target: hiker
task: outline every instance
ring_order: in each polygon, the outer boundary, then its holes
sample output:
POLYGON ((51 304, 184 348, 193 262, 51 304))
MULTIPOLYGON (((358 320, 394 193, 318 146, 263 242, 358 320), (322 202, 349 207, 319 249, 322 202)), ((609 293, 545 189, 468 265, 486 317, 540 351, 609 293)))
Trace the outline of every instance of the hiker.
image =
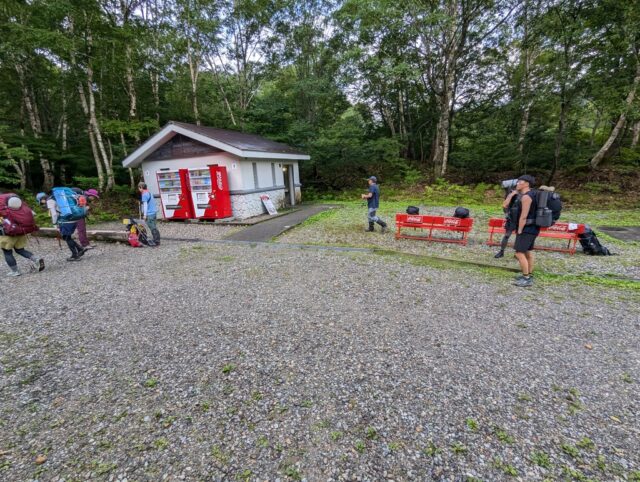
POLYGON ((59 219, 60 215, 57 203, 53 195, 48 195, 43 192, 37 194, 36 199, 42 208, 46 208, 49 212, 53 223, 58 229, 63 240, 65 241, 71 252, 71 257, 67 258, 67 261, 78 261, 84 255, 86 250, 75 241, 72 236, 77 227, 77 221, 60 221, 59 219))
POLYGON ((32 269, 39 272, 45 269, 44 259, 35 255, 29 251, 25 249, 28 242, 27 234, 37 230, 38 229, 35 223, 33 211, 16 195, 12 193, 0 195, 0 247, 3 252, 5 260, 11 271, 6 276, 16 277, 21 275, 13 251, 25 258, 31 261, 32 269))
POLYGON ((521 287, 529 287, 533 285, 534 256, 533 251, 535 241, 540 231, 540 227, 535 224, 537 204, 535 194, 532 190, 535 184, 535 178, 530 175, 523 175, 518 178, 516 188, 518 194, 514 206, 514 219, 516 223, 516 239, 514 245, 516 253, 515 255, 520 265, 522 273, 516 279, 515 285, 521 287))
POLYGON ((153 246, 159 246, 160 242, 160 234, 157 228, 156 220, 157 218, 157 211, 155 199, 148 189, 147 184, 141 181, 138 185, 138 189, 141 195, 141 210, 143 219, 150 229, 153 239, 153 246))
POLYGON ((513 218, 512 209, 518 192, 514 187, 506 196, 503 202, 502 207, 505 214, 505 226, 504 224, 505 233, 500 244, 500 249, 494 256, 495 259, 504 257, 504 252, 508 244, 509 239, 514 231, 516 230, 516 222, 513 218))
MULTIPOLYGON (((83 218, 77 221, 77 225, 78 239, 80 244, 85 250, 89 250, 95 248, 95 245, 91 244, 88 238, 86 230, 86 220, 87 219, 83 218)), ((86 197, 87 207, 87 215, 90 207, 94 200, 99 199, 99 194, 97 190, 92 188, 85 191, 79 188, 70 188, 77 194, 86 197)))
POLYGON ((368 220, 368 229, 365 229, 365 232, 374 232, 374 224, 376 223, 381 226, 381 232, 384 233, 387 231, 387 224, 376 215, 376 212, 379 207, 379 202, 380 192, 377 183, 377 179, 374 175, 368 178, 369 189, 367 194, 361 194, 361 198, 367 200, 368 214, 367 216, 368 220))

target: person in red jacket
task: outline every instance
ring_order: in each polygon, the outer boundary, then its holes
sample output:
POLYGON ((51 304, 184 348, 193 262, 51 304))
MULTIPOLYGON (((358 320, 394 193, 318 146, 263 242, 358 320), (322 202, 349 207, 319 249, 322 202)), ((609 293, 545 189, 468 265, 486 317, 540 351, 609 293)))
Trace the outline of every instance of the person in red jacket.
MULTIPOLYGON (((44 259, 35 255, 29 251, 25 249, 28 241, 26 234, 12 235, 6 234, 4 228, 8 226, 10 221, 9 219, 10 213, 6 213, 4 218, 0 212, 0 247, 4 255, 5 260, 10 269, 8 276, 16 277, 21 275, 15 258, 12 251, 14 251, 19 255, 31 261, 32 269, 39 271, 44 270, 45 266, 44 259)), ((22 208, 23 204, 22 200, 16 196, 9 196, 6 202, 6 209, 16 211, 16 212, 22 208)))

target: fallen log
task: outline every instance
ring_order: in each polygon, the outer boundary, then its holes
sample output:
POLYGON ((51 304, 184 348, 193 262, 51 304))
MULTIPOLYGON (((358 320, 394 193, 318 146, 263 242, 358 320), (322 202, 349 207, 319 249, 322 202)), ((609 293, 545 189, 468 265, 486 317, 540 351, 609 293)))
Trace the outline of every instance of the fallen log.
MULTIPOLYGON (((89 239, 99 241, 126 242, 128 238, 128 233, 125 231, 97 230, 87 230, 87 235, 89 239)), ((54 238, 59 236, 59 232, 56 228, 48 227, 42 227, 37 231, 31 234, 34 236, 41 237, 50 237, 54 238)))

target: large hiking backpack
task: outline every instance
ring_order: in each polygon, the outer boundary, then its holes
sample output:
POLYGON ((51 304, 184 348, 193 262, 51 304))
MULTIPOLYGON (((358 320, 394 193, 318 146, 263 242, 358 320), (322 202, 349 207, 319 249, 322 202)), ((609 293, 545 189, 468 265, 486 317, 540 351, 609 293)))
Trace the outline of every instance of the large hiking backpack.
POLYGON ((86 199, 83 195, 79 195, 70 188, 66 187, 56 187, 52 189, 52 194, 57 204, 57 208, 59 212, 58 222, 70 222, 77 221, 86 217, 86 199))
POLYGON ((550 227, 559 219, 562 208, 562 202, 559 194, 553 191, 537 190, 536 193, 536 202, 537 206, 535 220, 535 224, 540 227, 550 227))
POLYGON ((584 253, 588 255, 594 255, 607 256, 612 254, 606 247, 602 246, 597 237, 596 233, 589 227, 585 225, 585 229, 583 233, 579 234, 579 241, 582 247, 584 253))
POLYGON ((38 226, 36 225, 33 212, 26 202, 22 201, 21 207, 16 210, 8 207, 8 202, 11 197, 18 197, 15 193, 0 194, 0 215, 3 219, 1 230, 6 236, 18 236, 31 233, 38 230, 38 226))

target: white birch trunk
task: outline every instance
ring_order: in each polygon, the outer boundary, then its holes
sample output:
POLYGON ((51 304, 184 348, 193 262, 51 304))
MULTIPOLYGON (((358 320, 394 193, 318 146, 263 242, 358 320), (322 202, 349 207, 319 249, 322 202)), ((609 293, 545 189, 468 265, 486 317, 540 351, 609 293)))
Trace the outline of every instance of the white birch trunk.
POLYGON ((635 122, 632 129, 633 134, 630 148, 634 148, 638 146, 638 143, 640 139, 640 120, 635 122))
POLYGON ((626 108, 624 112, 622 112, 608 139, 601 148, 590 161, 591 168, 596 168, 600 163, 619 135, 626 121, 626 113, 632 104, 634 100, 638 85, 640 82, 640 59, 636 59, 636 73, 634 78, 633 85, 625 101, 626 108))
POLYGON ((190 75, 191 84, 192 104, 192 108, 195 121, 196 125, 200 125, 200 121, 198 108, 197 91, 197 86, 199 71, 197 59, 194 58, 192 51, 191 40, 187 37, 187 53, 190 75))

